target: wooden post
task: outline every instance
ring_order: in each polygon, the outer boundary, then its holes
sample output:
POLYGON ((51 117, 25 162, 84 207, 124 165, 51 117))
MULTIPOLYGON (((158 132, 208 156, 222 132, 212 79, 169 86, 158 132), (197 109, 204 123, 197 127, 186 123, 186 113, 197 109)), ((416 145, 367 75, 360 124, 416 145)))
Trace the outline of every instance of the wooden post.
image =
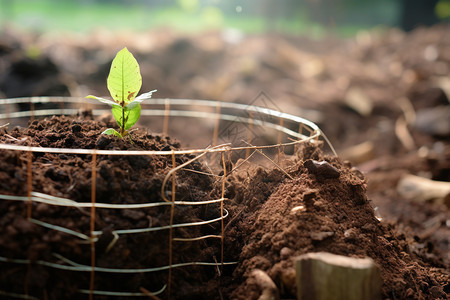
POLYGON ((297 299, 302 300, 326 300, 330 299, 339 300, 377 300, 381 299, 381 280, 379 270, 371 258, 352 258, 319 251, 318 253, 308 253, 297 258, 295 266, 296 270, 297 299))

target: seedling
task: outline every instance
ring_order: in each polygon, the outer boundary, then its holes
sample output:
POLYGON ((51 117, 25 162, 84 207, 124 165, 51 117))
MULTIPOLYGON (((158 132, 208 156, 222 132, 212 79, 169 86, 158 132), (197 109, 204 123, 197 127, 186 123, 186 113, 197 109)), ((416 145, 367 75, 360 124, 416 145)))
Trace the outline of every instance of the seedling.
POLYGON ((123 48, 116 55, 112 63, 109 75, 107 79, 107 87, 113 99, 113 100, 106 99, 90 95, 86 97, 98 100, 111 106, 113 116, 120 128, 119 132, 112 128, 107 129, 101 134, 114 135, 122 138, 128 134, 131 127, 139 120, 141 112, 141 107, 140 103, 144 100, 151 98, 152 94, 155 90, 145 93, 137 97, 136 96, 140 89, 142 84, 142 78, 140 72, 139 65, 133 55, 129 52, 127 48, 123 48))

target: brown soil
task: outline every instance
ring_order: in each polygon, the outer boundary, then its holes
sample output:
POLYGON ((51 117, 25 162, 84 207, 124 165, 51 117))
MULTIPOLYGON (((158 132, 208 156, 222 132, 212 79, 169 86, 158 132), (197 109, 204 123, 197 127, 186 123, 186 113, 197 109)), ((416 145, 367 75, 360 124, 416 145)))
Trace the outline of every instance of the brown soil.
MULTIPOLYGON (((228 177, 225 196, 231 199, 226 206, 230 213, 225 225, 225 261, 238 261, 237 266, 225 267, 220 278, 214 267, 187 267, 173 270, 171 298, 178 299, 258 299, 260 289, 248 275, 255 267, 266 271, 278 286, 282 298, 295 298, 293 261, 296 256, 308 252, 325 251, 348 256, 373 258, 380 268, 383 282, 383 299, 445 299, 448 292, 448 275, 442 262, 425 260, 415 252, 414 245, 405 235, 396 234, 389 225, 380 223, 366 194, 366 180, 361 172, 336 158, 324 156, 318 146, 306 145, 298 149, 293 157, 282 157, 282 166, 292 179, 276 168, 251 167, 238 170, 228 177)), ((160 232, 121 236, 110 252, 106 251, 113 229, 136 228, 167 225, 169 221, 169 208, 138 210, 97 210, 95 228, 103 232, 96 246, 96 266, 115 268, 142 268, 166 265, 168 261, 168 233, 160 232)), ((32 122, 27 129, 2 130, 0 142, 35 146, 96 149, 163 150, 178 149, 180 145, 168 138, 139 131, 133 132, 132 142, 99 134, 110 124, 111 120, 94 121, 88 113, 74 117, 55 117, 32 122)), ((80 264, 90 265, 90 244, 80 244, 72 236, 41 227, 26 221, 26 204, 12 201, 0 201, 0 210, 5 212, 0 221, 0 257, 61 262, 54 252, 80 264)), ((163 178, 171 168, 171 157, 125 156, 99 156, 97 162, 97 201, 109 203, 141 203, 161 200, 160 189, 163 178)), ((89 286, 89 273, 64 271, 33 264, 17 264, 3 263, 0 278, 0 289, 11 293, 26 294, 45 299, 74 299, 80 296, 76 291, 89 286)), ((90 202, 92 157, 88 155, 41 154, 35 153, 33 159, 33 190, 84 202, 90 202)), ((167 280, 167 272, 126 274, 121 275, 96 272, 95 285, 97 290, 138 291, 142 286, 151 291, 159 290, 167 280)), ((1 194, 26 195, 27 172, 26 154, 8 151, 0 151, 0 190, 1 194)), ((90 218, 89 211, 81 209, 60 208, 44 204, 33 204, 32 218, 88 234, 90 218)), ((177 200, 205 200, 220 194, 220 182, 214 182, 208 177, 185 171, 177 175, 177 200)), ((174 243, 174 262, 220 260, 220 245, 216 242, 174 243)), ((176 210, 174 218, 179 223, 218 217, 216 209, 203 210, 190 207, 176 210)), ((209 226, 175 234, 194 236, 211 233, 220 229, 209 226)), ((206 170, 198 161, 188 167, 198 171, 206 170)), ((177 165, 189 160, 190 156, 177 157, 177 165)), ((168 297, 166 292, 159 297, 168 297)))
MULTIPOLYGON (((122 210, 97 209, 95 229, 103 232, 96 246, 96 258, 97 266, 120 268, 140 268, 168 265, 168 235, 166 231, 122 236, 110 251, 106 250, 113 237, 111 233, 112 229, 125 229, 164 226, 169 224, 169 210, 165 207, 156 209, 122 210)), ((179 144, 167 137, 155 136, 142 131, 133 132, 133 142, 99 134, 107 128, 106 123, 93 121, 89 115, 74 117, 56 117, 32 122, 26 130, 2 131, 1 142, 35 146, 92 149, 164 150, 179 149, 179 144)), ((96 201, 104 203, 141 203, 161 201, 161 183, 172 165, 171 156, 109 156, 99 156, 97 162, 96 201)), ((0 255, 4 257, 58 262, 54 252, 81 264, 90 265, 90 244, 80 244, 77 239, 69 235, 44 228, 28 222, 26 218, 26 207, 23 203, 0 201, 0 210, 7 213, 1 217, 0 255)), ((33 190, 82 202, 90 202, 92 157, 88 155, 45 154, 33 153, 33 190)), ((59 299, 76 298, 75 289, 89 287, 89 276, 75 272, 60 271, 39 266, 6 265, 1 267, 1 290, 23 294, 25 288, 28 293, 42 298, 59 299)), ((61 208, 41 203, 33 205, 32 218, 64 227, 89 235, 90 210, 61 208)), ((1 194, 27 195, 27 156, 18 152, 1 151, 1 194)), ((96 277, 97 290, 137 291, 142 286, 152 291, 161 289, 167 281, 167 273, 145 276, 139 274, 110 276, 98 273, 96 277)), ((205 200, 212 184, 208 177, 182 171, 177 180, 177 200, 205 200)), ((174 218, 179 223, 220 216, 213 215, 216 210, 201 211, 195 208, 188 211, 183 207, 176 210, 174 218)), ((174 277, 180 292, 184 291, 183 282, 204 281, 214 273, 206 271, 195 273, 174 271, 174 277)), ((202 245, 193 243, 188 245, 174 245, 174 252, 183 254, 175 257, 173 263, 182 262, 186 256, 195 261, 202 245)), ((202 166, 194 162, 187 167, 202 172, 202 166)), ((192 157, 182 156, 176 159, 177 164, 184 163, 192 157)), ((198 235, 195 229, 189 231, 188 235, 198 235)))
MULTIPOLYGON (((354 257, 372 257, 380 268, 383 284, 383 299, 409 299, 420 298, 433 299, 446 297, 448 275, 442 270, 434 269, 414 254, 406 237, 394 233, 391 226, 381 223, 375 216, 373 207, 366 194, 366 180, 359 170, 343 164, 336 158, 325 157, 316 149, 307 149, 314 154, 309 155, 303 151, 302 155, 290 162, 289 172, 295 180, 285 180, 282 173, 277 170, 268 172, 258 169, 255 177, 236 181, 236 185, 240 187, 238 194, 243 194, 244 211, 239 218, 237 230, 227 234, 239 240, 239 236, 245 236, 239 265, 233 274, 248 279, 231 294, 234 299, 257 299, 261 291, 249 275, 254 268, 263 269, 274 280, 281 292, 283 298, 296 298, 294 258, 304 253, 323 251, 354 257), (325 171, 325 175, 312 171, 304 160, 309 157, 321 161, 326 161, 340 171, 338 178, 333 173, 327 177, 330 171, 325 171), (263 191, 274 191, 264 197, 263 191)), ((441 263, 432 266, 445 268, 441 263)))
MULTIPOLYGON (((430 28, 419 28, 408 34, 395 29, 371 32, 362 31, 356 37, 344 40, 331 37, 318 40, 292 35, 248 35, 232 40, 220 31, 186 36, 163 30, 134 35, 120 35, 99 31, 83 37, 35 35, 5 30, 0 36, 0 97, 63 95, 83 96, 87 94, 108 95, 105 82, 114 53, 125 45, 138 57, 144 81, 143 91, 158 88, 157 97, 215 99, 259 105, 291 113, 312 120, 327 134, 343 162, 324 155, 312 146, 298 151, 294 157, 285 157, 284 167, 294 179, 289 179, 275 168, 242 168, 228 177, 226 207, 231 213, 226 222, 225 261, 239 261, 237 266, 224 268, 221 278, 211 267, 192 267, 175 270, 172 293, 179 298, 257 297, 259 291, 249 271, 255 267, 265 270, 277 284, 283 298, 293 298, 292 275, 292 258, 301 253, 323 250, 350 256, 371 256, 382 269, 384 299, 445 299, 450 290, 447 271, 450 267, 450 203, 418 202, 406 198, 397 191, 398 182, 407 173, 441 181, 450 181, 449 107, 450 32, 448 23, 430 28), (340 178, 320 175, 307 159, 326 160, 339 170, 340 178), (42 55, 34 60, 26 55, 30 45, 41 49, 42 55), (365 152, 352 147, 366 142, 365 152), (350 160, 364 175, 351 167, 345 160, 350 160), (291 210, 302 205, 307 209, 291 210)), ((30 130, 1 129, 1 142, 61 147, 112 149, 176 149, 180 145, 172 139, 141 131, 133 133, 133 143, 99 135, 111 120, 94 121, 87 115, 73 118, 57 118, 32 124, 30 130)), ((167 236, 155 234, 123 236, 109 253, 104 253, 113 229, 160 225, 168 222, 168 210, 114 211, 97 209, 96 229, 104 231, 103 240, 98 241, 98 263, 104 266, 145 267, 167 263, 167 249, 154 242, 162 240, 161 245, 168 245, 167 236)), ((2 201, 0 205, 0 254, 18 258, 45 259, 55 262, 54 251, 80 262, 90 264, 89 246, 75 243, 74 238, 28 223, 25 219, 25 204, 2 201)), ((160 184, 171 165, 170 158, 122 157, 97 157, 97 194, 99 201, 125 203, 144 201, 160 201, 160 184)), ((33 190, 90 202, 91 156, 34 154, 33 190)), ((88 275, 37 266, 28 267, 0 262, 0 290, 34 295, 43 299, 76 297, 75 289, 89 286, 88 275)), ((26 155, 0 151, 0 193, 26 195, 26 155)), ((167 274, 121 276, 100 274, 96 275, 96 289, 139 290, 140 286, 157 291, 166 281, 167 274)), ((57 208, 40 204, 33 207, 33 217, 89 233, 89 211, 57 208)), ((190 172, 178 177, 177 198, 204 199, 216 197, 220 189, 213 179, 190 172)), ((213 261, 218 259, 218 245, 209 241, 178 250, 180 254, 189 253, 193 260, 213 261)), ((171 123, 174 128, 182 128, 183 146, 196 147, 188 144, 196 133, 191 124, 171 123)), ((216 208, 203 212, 178 213, 177 218, 198 219, 215 218, 216 208)), ((204 234, 205 229, 195 229, 180 233, 185 236, 204 234)), ((157 133, 161 124, 152 124, 148 128, 157 133)), ((208 234, 218 232, 220 228, 206 227, 208 234)), ((198 170, 205 168, 199 163, 191 167, 198 170)), ((182 254, 175 259, 187 260, 182 254)))

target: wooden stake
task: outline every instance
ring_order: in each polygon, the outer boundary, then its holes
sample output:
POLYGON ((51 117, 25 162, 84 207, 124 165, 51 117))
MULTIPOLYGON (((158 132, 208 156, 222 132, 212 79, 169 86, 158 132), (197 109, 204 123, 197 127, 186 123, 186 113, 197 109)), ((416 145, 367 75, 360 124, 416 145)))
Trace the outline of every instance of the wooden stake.
POLYGON ((378 269, 372 259, 368 258, 352 258, 319 251, 318 253, 310 253, 300 256, 296 261, 296 269, 297 299, 304 300, 310 299, 317 300, 370 300, 381 299, 381 281, 378 269))

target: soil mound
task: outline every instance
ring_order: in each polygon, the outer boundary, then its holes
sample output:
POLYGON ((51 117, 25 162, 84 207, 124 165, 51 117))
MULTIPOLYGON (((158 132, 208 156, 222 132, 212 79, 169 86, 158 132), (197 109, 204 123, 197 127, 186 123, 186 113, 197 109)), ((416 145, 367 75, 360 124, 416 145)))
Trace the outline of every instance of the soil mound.
POLYGON ((384 299, 445 299, 448 292, 448 275, 441 270, 432 268, 412 255, 408 241, 404 236, 395 234, 391 227, 380 222, 376 217, 371 203, 366 194, 366 180, 358 170, 340 162, 337 158, 325 157, 314 145, 308 145, 301 151, 299 157, 283 164, 291 166, 286 169, 293 179, 287 179, 285 175, 277 169, 270 171, 257 169, 254 176, 247 178, 236 193, 244 195, 241 203, 249 208, 244 209, 234 230, 226 234, 242 241, 242 251, 239 256, 240 263, 234 274, 242 283, 232 293, 232 299, 257 299, 261 291, 251 276, 251 271, 255 268, 265 271, 276 283, 282 298, 292 298, 296 297, 294 259, 301 254, 324 251, 352 257, 371 257, 380 268, 383 283, 382 294, 384 299), (267 198, 258 200, 261 205, 260 209, 252 210, 252 203, 262 195, 261 191, 266 191, 267 198))

